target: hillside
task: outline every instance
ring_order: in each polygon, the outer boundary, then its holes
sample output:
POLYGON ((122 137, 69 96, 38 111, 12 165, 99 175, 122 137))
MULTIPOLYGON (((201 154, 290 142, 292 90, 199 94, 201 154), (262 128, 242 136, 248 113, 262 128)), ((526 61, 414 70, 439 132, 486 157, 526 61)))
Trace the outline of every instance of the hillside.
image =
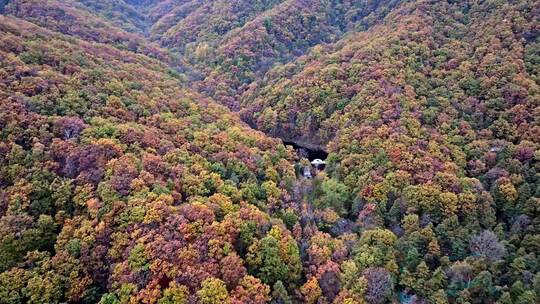
MULTIPOLYGON (((242 26, 227 32, 222 38, 209 43, 204 42, 196 44, 194 48, 192 62, 199 74, 200 80, 195 82, 194 87, 203 92, 213 97, 219 102, 226 105, 235 110, 239 109, 238 99, 251 83, 261 77, 276 63, 288 62, 305 53, 309 48, 321 43, 334 42, 340 38, 349 30, 358 27, 367 26, 384 16, 398 1, 393 0, 383 1, 313 1, 291 0, 273 6, 242 26)), ((172 46, 165 41, 165 46, 172 46)), ((185 54, 189 59, 191 54, 185 54)))
MULTIPOLYGON (((253 84, 248 92, 242 96, 241 105, 245 118, 262 130, 272 130, 286 134, 292 131, 295 137, 307 134, 318 138, 319 143, 327 143, 342 129, 351 124, 356 126, 362 123, 371 113, 357 113, 374 105, 391 109, 393 100, 399 100, 408 86, 419 104, 417 111, 430 111, 423 114, 421 124, 432 127, 441 113, 467 121, 476 130, 487 128, 501 115, 508 116, 514 105, 522 104, 530 114, 536 104, 538 77, 537 64, 538 25, 535 19, 539 11, 531 2, 502 6, 489 9, 489 5, 443 4, 433 6, 419 2, 405 6, 394 12, 381 24, 365 31, 354 34, 334 44, 315 47, 305 56, 289 64, 279 65, 269 72, 264 79, 253 84), (485 104, 491 100, 504 103, 498 106, 479 107, 478 103, 485 104), (498 83, 486 80, 505 75, 498 83), (513 97, 516 93, 509 90, 519 91, 528 96, 513 97), (487 43, 497 43, 494 49, 486 49, 487 43), (273 109, 275 114, 262 111, 273 109), (483 113, 470 113, 477 110, 483 113), (501 65, 495 69, 494 64, 501 65)), ((386 109, 375 109, 381 113, 386 109)))
MULTIPOLYGON (((125 50, 141 53, 175 65, 175 61, 170 52, 160 47, 158 44, 149 42, 145 39, 143 33, 139 32, 129 32, 116 26, 117 20, 105 18, 89 10, 92 6, 88 3, 88 7, 76 2, 67 1, 45 0, 10 0, 4 8, 4 13, 10 15, 23 19, 42 26, 48 29, 77 37, 89 41, 93 41, 110 45, 125 50)), ((141 25, 141 31, 145 27, 141 25)))
MULTIPOLYGON (((204 278, 232 272, 240 277, 228 278, 227 284, 241 280, 254 284, 262 284, 252 277, 243 278, 238 260, 244 250, 238 236, 243 221, 253 220, 252 235, 264 237, 269 223, 269 214, 290 204, 289 190, 294 179, 293 153, 275 140, 250 129, 226 109, 180 86, 178 80, 166 65, 144 56, 54 33, 16 18, 0 17, 1 97, 0 126, 1 130, 0 211, 0 288, 1 302, 18 303, 97 302, 105 290, 112 293, 106 297, 142 301, 158 291, 172 273, 183 273, 182 283, 196 291, 204 278), (195 259, 167 254, 175 248, 193 248, 199 257, 195 259), (205 266, 189 272, 189 263, 205 266)), ((272 231, 290 232, 276 223, 272 231)))
POLYGON ((0 303, 165 303, 384 304, 389 303, 478 304, 540 303, 540 7, 535 0, 490 1, 372 0, 232 0, 12 0, 0 2, 0 303))
MULTIPOLYGON (((512 274, 512 263, 523 262, 525 273, 537 273, 538 249, 529 242, 538 237, 538 214, 534 211, 538 202, 540 125, 538 120, 540 95, 538 76, 539 8, 534 1, 515 1, 511 3, 437 2, 418 1, 404 5, 394 11, 380 24, 345 38, 335 44, 316 47, 295 62, 274 68, 244 94, 240 107, 244 119, 258 129, 288 140, 326 148, 330 153, 327 174, 343 184, 352 197, 345 209, 340 204, 336 211, 357 217, 358 230, 366 232, 383 227, 392 231, 398 238, 394 245, 397 250, 392 258, 379 256, 368 262, 399 273, 397 284, 405 293, 437 302, 443 285, 447 296, 457 301, 489 303, 504 295, 505 286, 526 286, 521 275, 512 274), (445 267, 446 279, 435 286, 423 283, 445 267), (477 234, 485 243, 484 252, 478 252, 471 236, 477 234), (498 256, 490 261, 477 257, 484 254, 498 256), (492 265, 498 259, 503 264, 492 265)), ((357 262, 369 256, 366 252, 358 252, 357 262)))

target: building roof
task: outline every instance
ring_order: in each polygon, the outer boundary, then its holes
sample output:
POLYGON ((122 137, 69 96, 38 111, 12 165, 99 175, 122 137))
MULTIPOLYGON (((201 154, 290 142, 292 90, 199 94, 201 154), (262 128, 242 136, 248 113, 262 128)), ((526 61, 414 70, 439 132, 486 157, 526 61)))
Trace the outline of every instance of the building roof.
POLYGON ((320 159, 315 159, 310 163, 313 165, 322 165, 326 164, 326 162, 320 159))

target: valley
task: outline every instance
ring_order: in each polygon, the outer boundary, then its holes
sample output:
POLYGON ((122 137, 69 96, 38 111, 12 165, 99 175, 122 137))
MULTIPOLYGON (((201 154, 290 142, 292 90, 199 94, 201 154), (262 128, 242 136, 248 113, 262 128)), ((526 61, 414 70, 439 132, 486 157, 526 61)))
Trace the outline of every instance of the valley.
POLYGON ((134 303, 157 304, 187 303, 358 304, 416 303, 443 304, 540 303, 540 7, 535 0, 487 1, 405 0, 0 0, 0 303, 134 303))

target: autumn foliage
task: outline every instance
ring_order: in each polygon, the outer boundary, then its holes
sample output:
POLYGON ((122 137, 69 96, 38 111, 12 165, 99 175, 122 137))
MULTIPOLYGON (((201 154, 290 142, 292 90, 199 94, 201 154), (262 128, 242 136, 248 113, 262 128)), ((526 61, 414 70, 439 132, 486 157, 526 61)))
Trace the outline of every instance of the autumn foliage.
POLYGON ((540 8, 536 1, 436 1, 162 0, 50 0, 14 0, 0 3, 0 303, 231 303, 337 303, 540 303, 540 8), (328 152, 325 169, 307 180, 301 175, 310 162, 282 139, 328 152))

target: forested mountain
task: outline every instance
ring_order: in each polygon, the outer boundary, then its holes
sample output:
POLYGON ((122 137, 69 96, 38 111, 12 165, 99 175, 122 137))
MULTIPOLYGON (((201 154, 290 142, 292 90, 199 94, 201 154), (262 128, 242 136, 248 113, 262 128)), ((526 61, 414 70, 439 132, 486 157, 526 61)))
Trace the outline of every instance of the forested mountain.
MULTIPOLYGON (((179 81, 169 67, 153 59, 100 44, 90 43, 52 32, 13 17, 0 17, 1 88, 0 121, 1 132, 0 209, 2 217, 0 221, 0 302, 19 303, 98 302, 102 294, 105 302, 116 301, 153 302, 163 289, 177 297, 190 290, 193 299, 205 278, 223 277, 230 287, 243 286, 250 288, 263 286, 260 280, 247 274, 239 255, 246 256, 252 238, 264 238, 269 232, 280 235, 279 241, 290 247, 298 260, 298 249, 285 225, 271 220, 268 214, 292 204, 290 190, 295 179, 293 163, 294 153, 275 140, 250 129, 226 109, 179 85, 179 81)), ((291 260, 299 274, 299 261, 291 260)), ((238 297, 250 297, 239 292, 238 297)))
MULTIPOLYGON (((538 14, 540 9, 536 3, 523 1, 515 4, 495 5, 489 2, 473 5, 469 3, 449 3, 442 1, 435 5, 428 2, 417 2, 402 6, 385 19, 384 23, 365 31, 353 34, 335 44, 315 47, 305 56, 294 62, 276 67, 266 75, 265 79, 254 84, 241 100, 243 113, 257 128, 278 131, 295 136, 308 134, 326 143, 347 126, 365 123, 371 112, 386 112, 387 117, 374 116, 372 120, 376 123, 399 119, 403 111, 418 111, 421 126, 429 127, 442 126, 437 120, 442 114, 448 119, 463 120, 475 130, 489 129, 497 119, 504 118, 515 127, 527 132, 534 130, 529 128, 532 116, 519 121, 510 121, 516 106, 533 115, 538 91, 538 14), (416 99, 415 109, 407 109, 403 104, 402 97, 416 99), (388 109, 373 109, 374 106, 388 109)), ((449 122, 455 133, 459 124, 449 122)), ((539 140, 533 136, 521 139, 539 140)))
MULTIPOLYGON (((283 62, 288 62, 301 55, 314 45, 321 43, 334 42, 344 35, 347 30, 370 24, 388 12, 388 8, 400 1, 318 1, 289 0, 275 6, 270 10, 264 12, 238 29, 227 32, 221 39, 208 43, 203 42, 194 45, 194 59, 191 60, 199 72, 201 80, 195 83, 195 87, 213 97, 219 102, 226 105, 235 110, 239 109, 238 100, 242 92, 246 90, 250 83, 259 78, 276 63, 283 62)), ((166 39, 162 44, 172 46, 166 39)))
POLYGON ((487 1, 385 0, 232 0, 0 0, 0 271, 0 303, 375 303, 539 303, 540 297, 540 4, 535 0, 487 1), (310 166, 309 161, 327 154, 325 169, 310 166), (318 151, 312 154, 284 145, 283 141, 318 151))
POLYGON ((81 4, 67 1, 45 0, 12 0, 3 8, 6 14, 12 15, 61 33, 74 36, 89 41, 93 41, 107 44, 125 50, 142 53, 169 63, 173 61, 169 52, 163 49, 157 43, 151 43, 144 39, 143 34, 137 31, 129 32, 116 26, 115 20, 110 20, 103 17, 88 10, 91 6, 87 7, 81 4))

